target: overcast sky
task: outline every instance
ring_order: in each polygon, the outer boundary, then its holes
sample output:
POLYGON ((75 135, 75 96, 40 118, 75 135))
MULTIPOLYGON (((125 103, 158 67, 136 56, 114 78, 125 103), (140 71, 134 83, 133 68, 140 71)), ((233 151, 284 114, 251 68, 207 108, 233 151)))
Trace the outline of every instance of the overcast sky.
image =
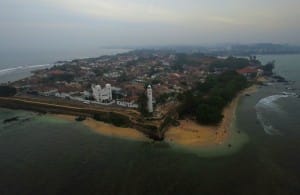
POLYGON ((184 44, 201 45, 221 43, 244 43, 267 42, 300 44, 300 0, 0 0, 0 49, 7 48, 53 48, 57 47, 66 48, 79 47, 86 48, 102 46, 114 46, 133 45, 137 46, 150 45, 165 45, 184 44))

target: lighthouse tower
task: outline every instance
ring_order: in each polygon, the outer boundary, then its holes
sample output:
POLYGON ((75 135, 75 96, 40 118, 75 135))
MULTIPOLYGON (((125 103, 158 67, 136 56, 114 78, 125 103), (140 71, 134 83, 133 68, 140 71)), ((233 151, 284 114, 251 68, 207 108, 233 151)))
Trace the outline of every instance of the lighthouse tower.
POLYGON ((153 113, 153 102, 152 93, 152 89, 150 85, 148 85, 147 90, 147 100, 148 98, 147 105, 148 111, 149 113, 153 113))
POLYGON ((112 101, 112 88, 111 84, 106 84, 105 88, 106 88, 108 96, 108 100, 111 101, 112 101))

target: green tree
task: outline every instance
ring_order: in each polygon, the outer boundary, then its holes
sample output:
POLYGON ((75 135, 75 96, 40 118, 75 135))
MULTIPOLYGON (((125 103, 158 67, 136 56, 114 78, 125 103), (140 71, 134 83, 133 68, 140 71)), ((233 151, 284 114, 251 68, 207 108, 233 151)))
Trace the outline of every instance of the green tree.
POLYGON ((218 60, 210 65, 210 70, 212 70, 216 68, 227 68, 229 70, 235 70, 243 68, 249 65, 250 63, 250 61, 248 59, 242 58, 228 57, 227 59, 223 60, 218 60))
POLYGON ((220 122, 223 119, 222 112, 224 108, 236 95, 239 91, 247 87, 248 85, 247 79, 234 71, 228 71, 220 75, 215 76, 209 76, 206 81, 206 82, 198 84, 197 87, 183 94, 178 98, 181 102, 181 104, 178 108, 178 113, 180 118, 189 117, 196 117, 196 119, 199 123, 208 124, 215 124, 220 122))
POLYGON ((14 96, 17 92, 16 88, 10 86, 6 86, 6 85, 4 86, 0 86, 0 96, 5 97, 14 96))
POLYGON ((197 108, 196 114, 196 118, 197 122, 204 124, 214 124, 218 123, 222 120, 223 116, 221 113, 221 111, 217 106, 206 104, 200 104, 197 108))
POLYGON ((147 100, 148 100, 145 92, 141 94, 138 99, 139 110, 142 115, 144 116, 148 116, 151 114, 148 112, 147 105, 147 100))

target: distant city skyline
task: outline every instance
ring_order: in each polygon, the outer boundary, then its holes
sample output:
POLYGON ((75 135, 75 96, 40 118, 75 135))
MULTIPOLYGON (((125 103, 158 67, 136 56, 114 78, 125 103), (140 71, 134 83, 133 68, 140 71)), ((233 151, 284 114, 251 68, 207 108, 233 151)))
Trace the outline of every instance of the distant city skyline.
POLYGON ((37 49, 44 48, 53 49, 92 48, 104 46, 136 46, 191 45, 211 45, 225 43, 252 43, 267 42, 296 45, 300 45, 300 28, 298 24, 300 1, 294 0, 265 0, 261 1, 229 0, 225 1, 167 0, 163 1, 155 0, 148 1, 144 0, 109 0, 105 1, 91 0, 27 0, 23 1, 13 0, 1 0, 0 5, 0 23, 1 27, 0 50, 13 49, 37 49))

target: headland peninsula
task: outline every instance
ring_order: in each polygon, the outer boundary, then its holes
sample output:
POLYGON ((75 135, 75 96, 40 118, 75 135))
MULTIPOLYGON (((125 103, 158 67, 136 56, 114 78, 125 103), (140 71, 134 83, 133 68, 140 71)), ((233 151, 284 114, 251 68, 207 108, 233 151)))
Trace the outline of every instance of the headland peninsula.
POLYGON ((191 147, 212 146, 225 143, 230 137, 230 128, 235 115, 235 111, 240 97, 254 93, 256 85, 263 85, 266 80, 262 78, 280 79, 273 76, 274 62, 263 65, 254 55, 246 58, 210 56, 200 53, 180 53, 170 50, 134 50, 126 53, 102 57, 57 62, 50 68, 34 71, 30 77, 18 81, 1 84, 0 89, 0 106, 5 108, 31 110, 69 120, 83 121, 83 124, 103 135, 121 137, 136 140, 157 140, 191 147))

